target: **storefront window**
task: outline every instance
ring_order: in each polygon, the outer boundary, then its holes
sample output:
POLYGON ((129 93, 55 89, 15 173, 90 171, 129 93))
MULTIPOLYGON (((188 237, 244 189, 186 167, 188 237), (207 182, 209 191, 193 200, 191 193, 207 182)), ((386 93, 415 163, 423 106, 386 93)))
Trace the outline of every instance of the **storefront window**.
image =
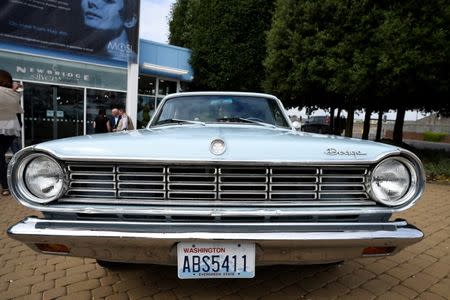
POLYGON ((83 135, 83 89, 41 84, 30 83, 24 82, 24 107, 25 145, 27 146, 50 140, 67 137, 83 135))
POLYGON ((147 95, 155 95, 156 91, 156 78, 154 77, 142 75, 139 77, 138 88, 138 94, 147 95))
POLYGON ((145 96, 141 95, 139 96, 138 97, 138 102, 137 123, 137 129, 145 128, 148 123, 153 115, 153 114, 155 110, 155 98, 151 96, 145 96))
POLYGON ((177 82, 175 81, 163 80, 165 79, 159 79, 158 88, 158 95, 161 96, 161 95, 164 96, 172 93, 176 93, 177 91, 177 82))
POLYGON ((145 128, 148 123, 153 115, 155 110, 161 101, 166 95, 177 92, 177 81, 173 81, 150 76, 144 75, 139 76, 138 90, 138 94, 137 123, 137 129, 145 128))
POLYGON ((190 91, 190 83, 188 82, 181 81, 180 84, 180 92, 186 92, 190 91))
POLYGON ((93 123, 98 114, 100 109, 106 109, 106 114, 109 118, 111 115, 111 111, 113 108, 117 108, 121 107, 125 108, 126 102, 126 93, 122 92, 103 91, 101 90, 87 89, 87 94, 86 117, 86 134, 93 134, 94 132, 93 123))

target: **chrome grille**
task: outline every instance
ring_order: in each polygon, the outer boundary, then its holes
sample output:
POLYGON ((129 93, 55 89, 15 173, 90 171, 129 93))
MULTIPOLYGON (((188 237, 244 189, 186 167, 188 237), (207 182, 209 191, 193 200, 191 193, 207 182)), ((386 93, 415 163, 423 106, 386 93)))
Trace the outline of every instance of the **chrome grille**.
POLYGON ((230 166, 188 165, 142 165, 136 166, 117 164, 104 164, 92 165, 71 163, 67 166, 69 173, 69 189, 61 202, 77 202, 131 204, 164 204, 168 205, 195 204, 235 205, 243 201, 249 205, 369 205, 375 204, 368 196, 365 185, 369 166, 353 166, 273 167, 258 166, 252 167, 230 166))

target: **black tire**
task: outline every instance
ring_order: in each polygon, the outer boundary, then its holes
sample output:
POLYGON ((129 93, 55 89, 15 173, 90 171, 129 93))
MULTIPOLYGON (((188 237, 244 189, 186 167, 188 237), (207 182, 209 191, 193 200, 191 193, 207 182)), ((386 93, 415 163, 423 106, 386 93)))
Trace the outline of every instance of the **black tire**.
POLYGON ((104 260, 99 260, 97 259, 96 261, 98 265, 104 268, 109 269, 113 269, 118 268, 126 264, 124 264, 124 263, 108 261, 104 260))
POLYGON ((340 260, 342 261, 338 261, 329 263, 321 264, 322 266, 337 267, 339 265, 343 264, 344 262, 344 260, 340 260))

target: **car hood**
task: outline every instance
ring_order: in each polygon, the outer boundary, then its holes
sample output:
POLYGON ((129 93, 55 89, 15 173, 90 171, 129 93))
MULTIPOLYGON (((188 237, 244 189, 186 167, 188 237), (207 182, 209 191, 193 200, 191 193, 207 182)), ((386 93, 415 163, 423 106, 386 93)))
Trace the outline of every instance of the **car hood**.
POLYGON ((50 141, 34 146, 35 150, 47 152, 63 160, 116 161, 160 161, 164 162, 177 161, 206 161, 227 162, 231 161, 279 163, 290 162, 312 163, 317 162, 371 162, 391 153, 398 153, 401 149, 388 145, 367 141, 336 136, 312 134, 252 125, 215 125, 185 124, 181 125, 162 126, 156 128, 114 133, 89 135, 50 141), (226 145, 226 151, 221 155, 215 155, 211 153, 210 148, 211 142, 216 139, 222 139, 226 145))

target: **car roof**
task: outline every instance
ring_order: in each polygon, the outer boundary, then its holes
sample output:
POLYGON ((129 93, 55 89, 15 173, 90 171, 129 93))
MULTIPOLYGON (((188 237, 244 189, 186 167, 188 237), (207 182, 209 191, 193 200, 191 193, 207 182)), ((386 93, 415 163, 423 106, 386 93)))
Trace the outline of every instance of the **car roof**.
POLYGON ((165 99, 178 97, 195 96, 238 96, 257 97, 270 98, 275 100, 279 100, 278 98, 272 95, 263 93, 242 92, 238 92, 212 91, 207 91, 203 92, 185 92, 170 94, 165 97, 165 99))

